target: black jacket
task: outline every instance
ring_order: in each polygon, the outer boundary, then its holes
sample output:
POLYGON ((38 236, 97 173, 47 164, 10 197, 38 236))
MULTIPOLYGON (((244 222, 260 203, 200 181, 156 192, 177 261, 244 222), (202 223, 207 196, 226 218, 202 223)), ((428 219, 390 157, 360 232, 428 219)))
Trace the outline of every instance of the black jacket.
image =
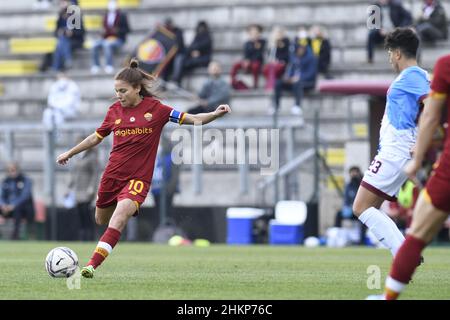
POLYGON ((212 39, 209 32, 203 32, 201 33, 197 33, 194 38, 192 42, 187 49, 187 53, 189 54, 193 51, 197 50, 199 51, 201 56, 206 56, 211 57, 212 53, 212 46, 213 44, 212 39))
POLYGON ((445 39, 449 38, 448 37, 448 32, 447 19, 446 15, 445 10, 439 2, 438 2, 434 10, 430 16, 428 20, 419 20, 418 23, 427 22, 431 23, 433 26, 443 32, 445 39))
POLYGON ((265 39, 260 39, 256 41, 247 41, 244 46, 244 58, 251 61, 259 61, 262 63, 264 59, 264 56, 266 41, 265 39))
POLYGON ((0 205, 11 205, 15 206, 15 210, 26 210, 30 214, 34 214, 34 210, 32 192, 32 183, 30 179, 22 174, 19 174, 16 178, 6 177, 2 182, 0 190, 0 205))

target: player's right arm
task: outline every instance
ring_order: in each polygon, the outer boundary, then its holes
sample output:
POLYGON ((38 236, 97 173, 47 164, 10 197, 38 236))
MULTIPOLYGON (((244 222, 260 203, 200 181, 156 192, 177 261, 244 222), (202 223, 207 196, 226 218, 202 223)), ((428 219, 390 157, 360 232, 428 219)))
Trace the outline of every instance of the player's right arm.
POLYGON ((56 161, 58 164, 65 165, 71 157, 72 157, 77 154, 86 150, 94 147, 99 144, 102 140, 98 135, 96 132, 90 135, 77 145, 68 151, 67 151, 63 153, 57 157, 56 161))

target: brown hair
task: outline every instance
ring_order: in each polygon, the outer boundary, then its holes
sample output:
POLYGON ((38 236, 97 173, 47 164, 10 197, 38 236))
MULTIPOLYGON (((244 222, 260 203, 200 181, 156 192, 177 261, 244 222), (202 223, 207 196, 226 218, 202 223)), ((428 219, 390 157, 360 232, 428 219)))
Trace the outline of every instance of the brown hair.
POLYGON ((158 85, 156 77, 143 71, 143 70, 139 68, 139 63, 136 58, 132 58, 129 63, 129 66, 122 69, 117 73, 114 79, 124 81, 130 84, 134 88, 140 85, 141 87, 139 94, 144 97, 154 97, 159 98, 158 89, 158 85))

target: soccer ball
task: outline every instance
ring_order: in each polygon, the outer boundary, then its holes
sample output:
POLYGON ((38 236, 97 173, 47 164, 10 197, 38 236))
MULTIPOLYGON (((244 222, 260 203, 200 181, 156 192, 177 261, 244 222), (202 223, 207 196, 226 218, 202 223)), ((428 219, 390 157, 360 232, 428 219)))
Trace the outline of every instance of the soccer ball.
POLYGON ((78 267, 78 258, 75 252, 69 248, 65 247, 56 247, 49 252, 45 260, 45 266, 48 273, 51 277, 60 278, 64 278, 72 276, 76 271, 78 267))

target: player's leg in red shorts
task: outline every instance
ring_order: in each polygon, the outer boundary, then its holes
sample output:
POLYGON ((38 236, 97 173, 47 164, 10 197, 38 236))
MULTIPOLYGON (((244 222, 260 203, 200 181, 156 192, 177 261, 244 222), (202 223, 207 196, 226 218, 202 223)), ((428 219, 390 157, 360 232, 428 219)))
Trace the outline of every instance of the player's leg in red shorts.
POLYGON ((103 225, 108 223, 116 207, 118 201, 118 197, 123 188, 127 185, 128 181, 122 181, 106 177, 102 177, 99 188, 97 196, 96 207, 95 220, 98 225, 103 225))
POLYGON ((150 183, 139 179, 131 179, 122 189, 118 196, 117 201, 120 201, 124 199, 130 199, 136 206, 136 211, 135 215, 137 215, 140 207, 145 200, 146 197, 150 188, 150 183))
POLYGON ((426 193, 429 198, 429 200, 435 208, 445 212, 450 213, 450 173, 448 169, 444 169, 443 165, 439 165, 429 179, 426 186, 426 193))

